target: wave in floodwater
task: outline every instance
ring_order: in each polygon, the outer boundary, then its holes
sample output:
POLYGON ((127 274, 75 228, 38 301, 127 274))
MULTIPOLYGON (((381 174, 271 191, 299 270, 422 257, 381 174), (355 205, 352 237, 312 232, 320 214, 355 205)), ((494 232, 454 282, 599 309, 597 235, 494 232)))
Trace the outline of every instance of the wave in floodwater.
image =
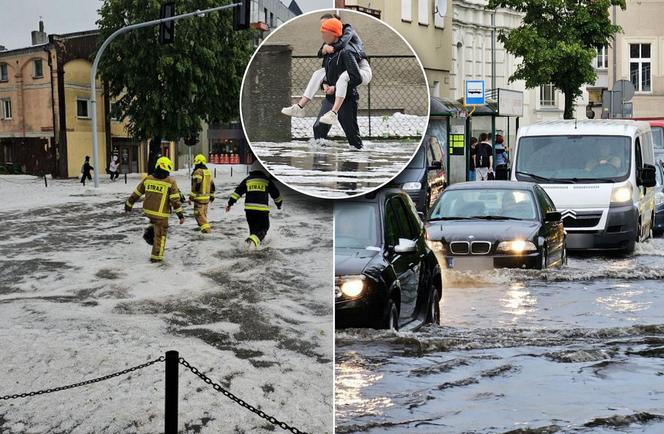
POLYGON ((661 253, 664 240, 656 239, 639 245, 635 253, 626 257, 596 256, 574 256, 562 270, 495 270, 471 273, 446 272, 441 307, 441 325, 424 326, 416 332, 406 331, 399 332, 364 329, 338 330, 336 336, 336 432, 521 434, 526 433, 664 433, 664 283, 664 257, 661 253))
POLYGON ((358 151, 346 143, 323 140, 310 140, 275 143, 269 142, 252 142, 252 149, 274 176, 286 185, 301 192, 319 197, 341 198, 368 192, 387 182, 403 170, 411 159, 419 145, 419 141, 365 141, 364 148, 358 151))

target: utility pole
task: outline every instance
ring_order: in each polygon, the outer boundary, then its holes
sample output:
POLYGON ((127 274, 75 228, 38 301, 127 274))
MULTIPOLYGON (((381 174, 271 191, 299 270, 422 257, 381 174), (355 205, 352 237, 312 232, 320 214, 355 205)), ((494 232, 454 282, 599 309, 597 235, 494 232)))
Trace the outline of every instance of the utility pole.
POLYGON ((157 25, 186 18, 199 17, 203 17, 208 13, 239 7, 243 7, 243 2, 231 4, 207 9, 161 19, 129 25, 121 28, 112 33, 102 44, 96 55, 92 66, 91 75, 91 93, 90 104, 92 112, 92 138, 93 150, 94 184, 95 188, 99 188, 99 168, 97 126, 96 89, 96 79, 98 67, 102 54, 111 42, 118 36, 133 30, 157 25))
POLYGON ((491 86, 493 91, 496 92, 496 11, 494 10, 491 15, 491 86))

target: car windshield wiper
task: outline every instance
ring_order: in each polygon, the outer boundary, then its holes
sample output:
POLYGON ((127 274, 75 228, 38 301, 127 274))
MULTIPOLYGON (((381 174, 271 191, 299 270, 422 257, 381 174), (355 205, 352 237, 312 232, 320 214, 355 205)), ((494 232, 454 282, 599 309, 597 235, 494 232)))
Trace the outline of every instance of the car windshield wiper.
POLYGON ((471 219, 474 217, 431 217, 433 218, 429 218, 428 221, 434 221, 453 220, 464 220, 471 219))
POLYGON ((611 183, 615 183, 615 181, 611 179, 603 178, 580 178, 574 177, 572 178, 568 178, 552 179, 552 181, 567 182, 579 183, 588 182, 611 183))
POLYGON ((496 216, 490 215, 488 216, 472 216, 467 218, 471 219, 475 219, 494 220, 523 220, 520 218, 504 216, 496 216))
POLYGON ((550 178, 542 176, 527 172, 518 171, 514 172, 518 175, 522 175, 527 176, 535 180, 540 181, 556 182, 567 183, 571 183, 574 181, 570 181, 563 179, 550 178))

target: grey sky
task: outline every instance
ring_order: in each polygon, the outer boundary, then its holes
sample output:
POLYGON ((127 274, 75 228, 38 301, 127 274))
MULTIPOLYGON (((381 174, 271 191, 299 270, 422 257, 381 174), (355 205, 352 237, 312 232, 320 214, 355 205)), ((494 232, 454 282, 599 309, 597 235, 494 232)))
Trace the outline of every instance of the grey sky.
MULTIPOLYGON (((103 2, 99 0, 0 0, 0 45, 6 46, 8 50, 30 46, 31 42, 30 32, 37 29, 40 16, 42 16, 45 24, 45 32, 50 33, 67 33, 94 29, 97 18, 97 10, 103 2)), ((334 5, 334 0, 297 0, 300 7, 305 13, 312 10, 330 8, 334 5)), ((281 0, 287 6, 291 0, 281 0)))

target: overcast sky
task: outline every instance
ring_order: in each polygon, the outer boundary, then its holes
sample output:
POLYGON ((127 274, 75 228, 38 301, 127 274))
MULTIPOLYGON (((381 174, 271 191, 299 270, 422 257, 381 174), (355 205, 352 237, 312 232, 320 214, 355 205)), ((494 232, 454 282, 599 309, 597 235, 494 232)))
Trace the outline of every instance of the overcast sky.
MULTIPOLYGON (((10 49, 26 47, 31 45, 30 31, 38 29, 38 23, 41 15, 45 24, 45 32, 50 33, 68 33, 94 29, 97 18, 97 10, 103 2, 99 0, 0 0, 0 44, 10 49)), ((333 0, 297 0, 300 7, 304 12, 333 6, 333 0)), ((291 0, 281 0, 287 6, 291 0)))

